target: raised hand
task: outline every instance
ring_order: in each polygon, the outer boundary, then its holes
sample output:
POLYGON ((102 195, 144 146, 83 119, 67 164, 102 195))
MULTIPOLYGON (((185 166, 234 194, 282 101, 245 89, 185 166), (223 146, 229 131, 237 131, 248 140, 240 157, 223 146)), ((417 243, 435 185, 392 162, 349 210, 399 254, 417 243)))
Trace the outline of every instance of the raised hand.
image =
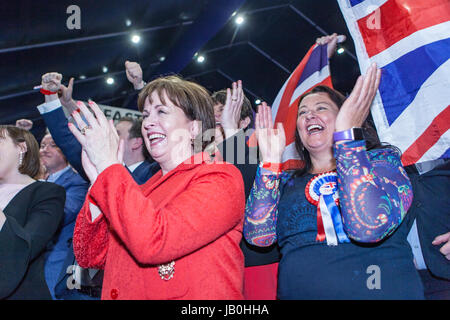
POLYGON ((286 141, 284 129, 282 123, 277 123, 277 129, 273 129, 273 125, 271 109, 264 101, 262 104, 258 106, 258 111, 255 117, 255 132, 259 148, 263 162, 277 163, 281 163, 282 157, 285 147, 286 141))
POLYGON ((112 121, 108 121, 101 110, 94 102, 90 101, 89 105, 94 114, 90 112, 83 102, 79 101, 77 104, 81 112, 88 123, 84 122, 80 114, 77 112, 72 113, 72 116, 76 121, 78 128, 69 123, 69 129, 80 143, 85 154, 82 158, 83 166, 89 179, 95 179, 96 177, 93 168, 94 166, 98 175, 108 167, 113 164, 120 163, 121 152, 123 153, 123 147, 120 147, 120 140, 112 121))
POLYGON ((377 68, 376 64, 374 62, 369 68, 364 76, 362 75, 358 78, 353 90, 349 96, 341 107, 336 119, 335 130, 337 131, 341 131, 349 129, 353 127, 361 127, 365 120, 369 114, 371 105, 377 91, 379 85, 381 74, 381 70, 377 68))
POLYGON ((344 35, 338 35, 335 33, 331 34, 333 35, 325 36, 316 39, 316 43, 320 44, 321 45, 328 44, 327 49, 327 53, 328 59, 332 57, 336 51, 338 41, 339 42, 344 42, 346 38, 344 35))
POLYGON ((20 119, 16 121, 16 127, 23 129, 28 131, 32 129, 33 123, 31 120, 27 119, 20 119))
POLYGON ((227 87, 227 96, 225 104, 222 112, 221 119, 221 125, 225 133, 225 139, 235 134, 239 128, 239 124, 242 106, 243 105, 244 95, 242 87, 242 82, 240 79, 237 83, 235 82, 232 83, 232 91, 227 87))
POLYGON ((125 61, 125 68, 127 79, 132 83, 135 90, 139 90, 143 88, 144 86, 143 76, 143 72, 141 66, 136 62, 125 61))
POLYGON ((41 84, 43 89, 56 93, 53 95, 46 95, 45 98, 46 102, 58 99, 58 93, 60 93, 60 101, 63 106, 70 112, 72 112, 77 109, 76 102, 72 99, 73 85, 74 80, 75 79, 71 78, 67 87, 61 83, 63 77, 61 73, 53 72, 43 74, 41 84))
POLYGON ((56 92, 60 89, 62 78, 62 74, 55 72, 49 72, 51 73, 47 73, 42 76, 41 84, 43 89, 53 92, 58 93, 56 92))

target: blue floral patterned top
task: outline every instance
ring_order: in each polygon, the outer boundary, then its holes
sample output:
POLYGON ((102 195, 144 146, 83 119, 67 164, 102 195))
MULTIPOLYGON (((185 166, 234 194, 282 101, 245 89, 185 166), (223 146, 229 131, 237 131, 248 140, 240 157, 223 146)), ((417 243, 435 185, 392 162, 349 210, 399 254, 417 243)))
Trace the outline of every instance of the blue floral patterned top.
POLYGON ((350 241, 333 246, 328 246, 326 241, 317 241, 318 227, 317 206, 310 203, 305 195, 305 187, 315 175, 309 174, 299 177, 294 177, 286 173, 276 174, 260 167, 257 173, 254 185, 247 202, 244 235, 248 242, 260 246, 268 246, 277 241, 282 255, 279 267, 278 299, 423 299, 421 282, 414 267, 411 250, 406 240, 408 229, 399 227, 412 201, 412 188, 408 177, 401 164, 398 152, 389 148, 366 151, 365 141, 352 141, 336 145, 335 152, 340 212, 345 232, 350 241), (379 268, 381 275, 381 287, 368 283, 371 268, 379 268))

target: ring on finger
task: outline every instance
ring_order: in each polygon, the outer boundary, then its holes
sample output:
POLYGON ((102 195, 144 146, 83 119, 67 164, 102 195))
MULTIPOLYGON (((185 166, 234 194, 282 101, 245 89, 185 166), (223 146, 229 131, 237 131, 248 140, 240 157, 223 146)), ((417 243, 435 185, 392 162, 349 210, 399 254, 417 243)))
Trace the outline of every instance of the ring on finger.
POLYGON ((86 126, 82 128, 81 127, 80 131, 82 135, 85 135, 86 131, 87 130, 91 128, 90 126, 86 126))

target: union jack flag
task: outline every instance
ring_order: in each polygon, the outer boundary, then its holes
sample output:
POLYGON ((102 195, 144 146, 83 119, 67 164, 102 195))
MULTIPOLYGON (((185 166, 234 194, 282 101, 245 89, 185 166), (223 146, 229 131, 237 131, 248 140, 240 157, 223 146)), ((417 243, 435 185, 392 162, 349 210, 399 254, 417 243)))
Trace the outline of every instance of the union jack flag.
POLYGON ((398 146, 402 152, 402 163, 406 165, 450 157, 450 2, 446 0, 337 0, 354 41, 361 72, 364 73, 373 61, 382 69, 380 85, 371 110, 380 140, 398 146))
POLYGON ((286 136, 286 148, 283 154, 282 161, 282 170, 294 169, 302 166, 301 159, 295 148, 295 139, 296 121, 298 110, 298 104, 300 96, 314 87, 320 85, 325 85, 332 87, 327 54, 327 45, 322 45, 314 44, 281 88, 271 107, 275 126, 279 122, 283 123, 286 136))

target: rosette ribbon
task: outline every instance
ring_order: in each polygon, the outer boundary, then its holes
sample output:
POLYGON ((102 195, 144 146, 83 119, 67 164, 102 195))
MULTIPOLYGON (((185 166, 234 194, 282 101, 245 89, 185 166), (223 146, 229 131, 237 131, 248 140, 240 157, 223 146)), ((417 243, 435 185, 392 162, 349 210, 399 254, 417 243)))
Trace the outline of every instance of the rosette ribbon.
POLYGON ((326 238, 327 245, 332 246, 337 245, 338 243, 350 242, 344 231, 340 211, 338 206, 339 202, 339 199, 337 187, 337 173, 333 171, 321 174, 314 177, 309 181, 305 189, 306 196, 309 202, 317 206, 317 222, 318 232, 316 237, 316 241, 324 241, 326 238))

